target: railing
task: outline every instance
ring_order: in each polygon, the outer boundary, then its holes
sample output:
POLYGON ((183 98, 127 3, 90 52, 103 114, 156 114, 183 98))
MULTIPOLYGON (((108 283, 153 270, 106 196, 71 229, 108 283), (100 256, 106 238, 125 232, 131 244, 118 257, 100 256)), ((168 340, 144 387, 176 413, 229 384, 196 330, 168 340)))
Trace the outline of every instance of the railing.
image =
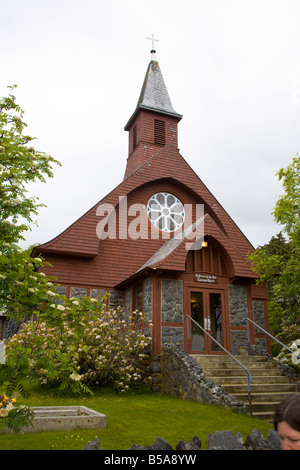
POLYGON ((288 350, 293 354, 295 354, 298 359, 300 359, 300 356, 297 354, 287 346, 281 342, 269 333, 256 323, 248 318, 246 318, 242 321, 247 321, 247 332, 249 345, 250 347, 250 337, 249 322, 251 322, 254 326, 258 328, 278 343, 283 347, 288 350))
MULTIPOLYGON (((248 394, 249 410, 251 417, 252 415, 252 408, 251 395, 250 382, 252 382, 252 377, 248 369, 233 355, 227 350, 212 336, 202 327, 189 315, 184 316, 184 320, 189 318, 192 322, 198 326, 205 334, 219 346, 222 350, 239 364, 245 371, 247 375, 247 386, 248 394)), ((190 349, 190 340, 189 321, 187 319, 187 333, 189 347, 190 349)))

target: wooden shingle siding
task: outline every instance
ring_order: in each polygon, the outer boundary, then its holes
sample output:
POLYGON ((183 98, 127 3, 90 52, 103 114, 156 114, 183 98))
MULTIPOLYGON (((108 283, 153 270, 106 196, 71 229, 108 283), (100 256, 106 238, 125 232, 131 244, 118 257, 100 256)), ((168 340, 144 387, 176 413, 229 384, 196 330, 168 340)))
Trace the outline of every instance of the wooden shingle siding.
MULTIPOLYGON (((52 252, 51 258, 54 265, 53 272, 63 282, 74 282, 78 276, 78 272, 86 284, 97 285, 114 286, 135 272, 166 242, 162 239, 156 240, 98 240, 96 229, 100 218, 95 215, 99 202, 64 232, 50 242, 37 248, 36 253, 40 251, 44 254, 52 252), (55 252, 62 254, 56 258, 53 258, 55 252), (74 254, 74 258, 62 255, 74 254)), ((210 217, 207 223, 212 235, 228 246, 226 248, 233 257, 233 261, 239 274, 249 276, 249 266, 245 259, 248 252, 254 249, 226 212, 174 147, 164 148, 104 198, 100 203, 110 203, 116 207, 118 220, 118 210, 119 196, 127 196, 128 208, 131 204, 138 203, 146 205, 151 195, 162 190, 168 191, 174 194, 185 204, 194 204, 204 203, 205 211, 210 217)), ((185 264, 185 259, 180 258, 180 270, 185 264)), ((173 261, 173 270, 175 265, 179 267, 177 262, 173 261)), ((151 226, 149 221, 149 232, 151 226)))
MULTIPOLYGON (((167 242, 148 220, 148 239, 134 239, 123 237, 127 230, 123 223, 119 227, 119 200, 126 195, 128 208, 135 204, 143 204, 146 208, 149 198, 155 193, 165 191, 175 195, 184 205, 189 204, 193 209, 192 223, 196 220, 196 204, 203 204, 205 216, 205 232, 220 243, 231 260, 232 275, 251 277, 251 270, 245 256, 254 249, 224 209, 180 154, 178 150, 178 124, 182 116, 176 113, 172 106, 157 62, 149 66, 137 108, 126 127, 129 132, 129 141, 127 165, 123 182, 114 189, 63 232, 52 240, 34 249, 33 256, 41 254, 53 264, 53 268, 45 268, 45 272, 57 276, 59 283, 71 285, 80 283, 89 286, 114 287, 134 274, 167 242), (99 204, 110 204, 116 209, 116 235, 123 234, 122 238, 100 240, 97 233, 97 227, 102 218, 96 214, 99 204), (161 107, 156 110, 151 107, 152 99, 161 107), (152 95, 157 92, 157 96, 152 95)), ((184 271, 187 251, 183 244, 169 255, 160 265, 166 269, 184 271)), ((128 225, 134 220, 134 216, 126 218, 128 225)))

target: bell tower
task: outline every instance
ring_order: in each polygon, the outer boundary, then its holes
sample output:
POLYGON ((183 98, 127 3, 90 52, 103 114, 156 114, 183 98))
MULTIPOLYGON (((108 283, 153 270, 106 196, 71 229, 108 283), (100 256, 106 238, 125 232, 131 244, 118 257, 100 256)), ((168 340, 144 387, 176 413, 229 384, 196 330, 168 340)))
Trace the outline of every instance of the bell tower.
MULTIPOLYGON (((177 126, 182 116, 175 111, 172 105, 161 71, 159 64, 156 58, 156 52, 153 48, 151 51, 151 59, 147 69, 145 77, 136 108, 125 127, 125 130, 129 132, 129 139, 127 164, 124 179, 135 171, 166 145, 172 145, 178 149, 177 126)), ((153 44, 155 39, 152 37, 153 44)))

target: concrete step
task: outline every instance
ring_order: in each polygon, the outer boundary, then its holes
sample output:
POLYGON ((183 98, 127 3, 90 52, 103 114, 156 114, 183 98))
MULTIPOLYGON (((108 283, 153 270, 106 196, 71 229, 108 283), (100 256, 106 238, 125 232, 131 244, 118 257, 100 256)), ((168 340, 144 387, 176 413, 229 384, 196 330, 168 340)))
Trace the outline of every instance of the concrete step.
MULTIPOLYGON (((273 393, 280 393, 297 392, 297 386, 292 384, 287 383, 275 384, 251 384, 251 393, 255 394, 256 393, 264 393, 268 394, 273 393)), ((236 397, 236 393, 240 393, 247 392, 247 384, 225 384, 221 387, 230 394, 234 394, 236 397)))
MULTIPOLYGON (((275 406, 278 404, 291 393, 295 393, 295 391, 289 392, 286 391, 266 393, 256 392, 252 392, 251 390, 251 399, 253 404, 260 403, 271 403, 275 404, 275 406)), ((248 402, 248 393, 245 391, 239 393, 235 393, 234 395, 238 400, 243 401, 247 406, 248 402)))
MULTIPOLYGON (((252 380, 250 384, 252 416, 267 420, 272 420, 275 411, 279 403, 288 395, 298 391, 298 386, 294 384, 290 384, 285 376, 281 375, 277 367, 276 363, 269 361, 263 356, 235 356, 237 360, 247 368, 251 374, 252 380)), ((226 355, 203 355, 191 355, 203 369, 205 375, 218 384, 229 394, 244 402, 249 410, 247 379, 246 371, 232 358, 226 355)))
MULTIPOLYGON (((275 392, 277 393, 267 394, 269 393, 263 394, 251 393, 251 402, 252 416, 257 418, 266 420, 272 422, 273 420, 274 414, 278 406, 284 398, 286 398, 289 394, 295 392, 289 392, 285 393, 275 392)), ((236 398, 246 404, 248 412, 250 412, 250 407, 248 399, 248 394, 235 394, 236 398)))
POLYGON ((277 405, 277 402, 257 402, 253 401, 252 404, 252 411, 255 413, 267 413, 269 414, 274 412, 277 405))
MULTIPOLYGON (((206 362, 210 363, 217 362, 235 362, 233 358, 231 356, 224 354, 217 355, 197 354, 191 354, 191 358, 192 357, 196 360, 201 360, 201 362, 206 362)), ((235 355, 234 357, 238 360, 243 363, 246 362, 266 362, 266 360, 265 356, 259 355, 235 355)))
MULTIPOLYGON (((205 373, 207 377, 212 377, 216 376, 221 377, 233 377, 246 376, 246 372, 240 367, 238 368, 232 368, 234 369, 224 368, 220 369, 218 368, 205 368, 205 373)), ((254 368, 248 369, 252 377, 257 377, 261 376, 266 377, 268 376, 273 377, 282 377, 279 370, 271 368, 264 368, 262 367, 258 369, 254 368)))
MULTIPOLYGON (((245 373, 243 376, 233 375, 229 375, 225 376, 221 375, 216 376, 208 374, 205 375, 222 386, 225 385, 247 385, 247 377, 245 373)), ((252 383, 251 381, 251 388, 253 385, 266 384, 272 384, 274 385, 287 383, 287 379, 283 376, 277 375, 254 375, 251 370, 252 383)))
MULTIPOLYGON (((205 369, 212 369, 216 368, 221 369, 243 369, 240 365, 229 356, 216 356, 196 355, 192 355, 198 364, 205 369)), ((263 356, 248 356, 235 356, 237 360, 245 366, 249 370, 254 368, 259 369, 273 369, 274 365, 270 362, 266 360, 263 356)))

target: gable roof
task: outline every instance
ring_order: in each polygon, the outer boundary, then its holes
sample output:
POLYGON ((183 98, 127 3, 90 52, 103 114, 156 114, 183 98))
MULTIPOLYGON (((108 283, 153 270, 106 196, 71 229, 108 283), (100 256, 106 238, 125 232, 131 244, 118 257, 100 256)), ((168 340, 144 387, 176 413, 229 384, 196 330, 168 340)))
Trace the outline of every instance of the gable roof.
MULTIPOLYGON (((201 224, 203 228, 203 236, 209 235, 221 243, 231 260, 233 270, 230 277, 240 277, 254 279, 260 277, 253 272, 249 263, 243 255, 238 250, 212 219, 209 214, 205 214, 203 217, 183 231, 180 237, 174 238, 167 241, 160 247, 132 277, 136 277, 140 274, 149 269, 154 270, 158 269, 163 270, 185 272, 186 257, 189 249, 201 249, 200 243, 204 238, 197 238, 195 242, 190 242, 188 236, 201 224)), ((127 282, 129 279, 122 281, 121 285, 127 282)))
MULTIPOLYGON (((134 190, 145 184, 166 179, 185 187, 204 203, 206 212, 205 225, 215 232, 219 230, 218 236, 223 237, 221 243, 227 245, 231 244, 234 249, 232 253, 239 253, 244 260, 241 264, 245 263, 246 254, 254 250, 251 244, 219 203, 179 153, 177 149, 172 146, 166 146, 139 168, 118 186, 63 232, 52 240, 35 248, 32 254, 45 253, 53 253, 67 255, 73 255, 81 257, 93 258, 98 255, 101 242, 97 236, 96 230, 99 219, 96 213, 99 204, 108 203, 116 207, 119 203, 119 197, 128 195, 134 190)), ((167 256, 157 259, 165 262, 165 267, 170 260, 169 254, 174 256, 179 245, 178 240, 172 238, 167 244, 161 239, 161 252, 157 253, 157 247, 153 253, 153 245, 141 242, 142 248, 136 248, 142 252, 133 260, 132 265, 123 273, 119 269, 117 283, 135 273, 153 256, 161 256, 164 251, 167 256)), ((180 260, 179 264, 184 262, 180 260)))
MULTIPOLYGON (((40 253, 47 255, 51 261, 55 258, 56 274, 67 283, 76 281, 80 271, 80 282, 88 284, 116 286, 140 272, 158 267, 168 270, 184 270, 187 252, 185 246, 188 231, 196 225, 186 226, 183 239, 172 238, 165 243, 165 239, 147 240, 127 240, 125 245, 123 240, 100 240, 97 235, 97 226, 100 221, 96 211, 100 204, 109 204, 116 209, 121 198, 141 189, 140 196, 145 185, 153 184, 156 188, 166 182, 171 188, 174 183, 174 191, 181 191, 189 201, 204 204, 205 215, 203 221, 206 235, 210 234, 223 246, 232 261, 234 274, 238 276, 255 277, 246 259, 246 255, 254 249, 247 239, 209 190, 180 154, 177 148, 177 126, 176 129, 176 139, 170 139, 169 143, 156 152, 158 146, 154 147, 152 139, 143 141, 143 149, 148 146, 147 160, 141 165, 140 159, 120 184, 59 235, 48 242, 34 248, 32 253, 33 257, 40 253), (64 255, 59 258, 52 255, 64 255)), ((140 94, 135 111, 125 127, 127 131, 139 112, 140 117, 161 114, 164 120, 169 121, 173 137, 175 126, 182 117, 174 110, 158 63, 154 55, 152 55, 140 94)), ((140 119, 140 125, 149 126, 148 121, 140 119)))

